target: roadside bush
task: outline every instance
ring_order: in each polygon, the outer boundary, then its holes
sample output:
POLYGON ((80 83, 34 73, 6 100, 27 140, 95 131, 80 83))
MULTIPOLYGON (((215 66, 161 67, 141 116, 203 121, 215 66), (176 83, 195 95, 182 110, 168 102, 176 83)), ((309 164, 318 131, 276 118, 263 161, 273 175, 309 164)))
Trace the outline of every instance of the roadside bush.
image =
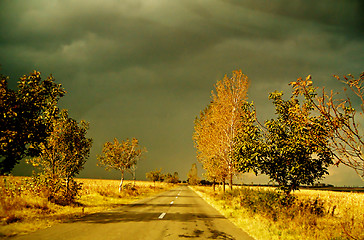
POLYGON ((221 192, 214 192, 212 188, 206 187, 192 187, 201 195, 227 217, 250 234, 257 239, 305 239, 309 240, 320 239, 364 239, 364 200, 364 194, 357 192, 343 192, 308 190, 302 190, 295 192, 290 195, 281 194, 273 188, 267 187, 237 187, 232 191, 228 191, 224 194, 221 192))
POLYGON ((128 184, 123 185, 123 189, 129 191, 136 191, 137 190, 134 186, 134 185, 130 183, 126 183, 128 184))
POLYGON ((33 176, 34 192, 38 194, 39 196, 47 198, 51 202, 59 205, 66 206, 64 205, 74 204, 79 192, 82 187, 82 183, 78 183, 72 178, 68 180, 68 181, 62 178, 52 178, 45 174, 39 174, 33 176))
POLYGON ((16 222, 21 222, 24 218, 24 214, 23 210, 26 209, 29 211, 35 212, 39 214, 51 212, 47 199, 38 196, 34 194, 34 184, 29 178, 23 178, 8 176, 6 177, 0 177, 0 225, 5 225, 10 224, 16 222))
POLYGON ((93 191, 104 197, 116 197, 118 196, 118 192, 109 185, 105 187, 103 186, 96 186, 91 190, 93 191))
POLYGON ((281 218, 287 218, 292 219, 299 215, 307 215, 324 216, 327 212, 324 207, 324 203, 317 198, 313 201, 308 199, 306 200, 298 199, 292 195, 287 195, 273 190, 257 189, 252 189, 248 187, 242 187, 244 188, 235 189, 224 194, 216 194, 214 199, 223 200, 225 204, 236 209, 240 207, 247 209, 251 215, 257 214, 262 215, 274 221, 276 221, 281 218))

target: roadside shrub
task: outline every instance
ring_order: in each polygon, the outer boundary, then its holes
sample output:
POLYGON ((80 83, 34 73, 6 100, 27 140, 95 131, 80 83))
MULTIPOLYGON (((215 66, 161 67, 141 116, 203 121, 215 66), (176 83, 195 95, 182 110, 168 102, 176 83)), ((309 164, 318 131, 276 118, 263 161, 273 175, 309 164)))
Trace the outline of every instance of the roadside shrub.
POLYGON ((19 216, 17 216, 14 214, 9 214, 9 215, 5 217, 5 221, 3 221, 7 224, 18 222, 22 221, 23 218, 19 216))
POLYGON ((95 186, 93 190, 94 191, 101 195, 101 196, 106 197, 117 197, 118 195, 115 189, 113 189, 110 185, 106 187, 100 186, 95 186))
POLYGON ((40 196, 47 198, 51 202, 63 206, 67 205, 74 204, 79 192, 82 187, 82 183, 78 183, 72 178, 68 180, 68 181, 62 178, 52 178, 46 174, 39 174, 33 176, 34 192, 40 196))
POLYGON ((323 216, 328 213, 325 211, 324 202, 318 198, 314 199, 316 200, 311 200, 309 199, 296 201, 294 209, 295 208, 302 212, 306 212, 317 216, 323 216))
POLYGON ((123 189, 125 190, 132 191, 136 191, 137 190, 134 186, 134 185, 130 183, 126 183, 128 184, 123 185, 123 189))
POLYGON ((224 194, 221 192, 214 192, 212 188, 204 187, 192 187, 210 202, 227 217, 257 239, 305 239, 309 240, 320 239, 364 239, 364 194, 359 192, 341 192, 331 191, 301 190, 288 195, 282 194, 270 187, 235 187, 233 192, 228 191, 224 194))
POLYGON ((28 212, 33 212, 39 214, 48 213, 51 211, 47 199, 38 196, 34 194, 33 183, 30 178, 25 178, 9 176, 4 177, 0 177, 0 225, 6 225, 17 222, 22 222, 25 217, 24 214, 24 209, 28 212))
POLYGON ((317 217, 323 217, 327 212, 324 207, 324 202, 318 199, 313 200, 307 199, 298 199, 294 196, 285 194, 274 190, 260 189, 252 189, 248 187, 242 187, 244 188, 235 189, 224 194, 215 194, 215 199, 224 201, 224 204, 235 209, 241 207, 247 210, 252 215, 259 214, 271 220, 276 221, 281 218, 285 218, 292 219, 299 215, 314 215, 317 217))

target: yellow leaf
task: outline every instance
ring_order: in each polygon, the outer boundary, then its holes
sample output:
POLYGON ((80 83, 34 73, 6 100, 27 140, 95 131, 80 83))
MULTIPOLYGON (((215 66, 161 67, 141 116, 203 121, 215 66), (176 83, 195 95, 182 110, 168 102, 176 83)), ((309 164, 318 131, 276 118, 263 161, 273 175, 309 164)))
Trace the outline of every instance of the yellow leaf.
POLYGON ((289 85, 296 86, 297 84, 297 82, 293 82, 295 81, 291 82, 290 81, 289 85))

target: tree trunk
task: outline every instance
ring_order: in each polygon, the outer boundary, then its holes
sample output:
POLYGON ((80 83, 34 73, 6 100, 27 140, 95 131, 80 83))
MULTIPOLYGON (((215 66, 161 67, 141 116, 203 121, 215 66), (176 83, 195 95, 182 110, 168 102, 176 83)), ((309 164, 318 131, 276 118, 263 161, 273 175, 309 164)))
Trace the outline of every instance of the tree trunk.
POLYGON ((223 193, 225 193, 225 178, 223 178, 223 193))
POLYGON ((124 179, 124 173, 122 170, 121 175, 121 181, 119 187, 119 194, 122 190, 122 187, 124 179))
POLYGON ((215 187, 216 183, 214 179, 213 181, 213 190, 215 193, 215 187))
POLYGON ((234 174, 230 173, 229 180, 230 189, 232 192, 233 188, 233 175, 234 174))
POLYGON ((69 189, 69 178, 67 175, 66 182, 66 195, 68 195, 69 189))
POLYGON ((136 171, 135 168, 132 172, 133 180, 133 187, 135 187, 136 183, 136 171))

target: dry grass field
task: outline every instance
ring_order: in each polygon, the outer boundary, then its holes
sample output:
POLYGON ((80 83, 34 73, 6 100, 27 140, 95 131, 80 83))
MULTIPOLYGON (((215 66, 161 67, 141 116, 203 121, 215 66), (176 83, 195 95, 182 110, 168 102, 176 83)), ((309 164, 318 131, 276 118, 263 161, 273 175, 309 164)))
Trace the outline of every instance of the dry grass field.
POLYGON ((315 190, 303 190, 295 192, 292 195, 296 197, 292 205, 288 206, 278 205, 279 199, 278 195, 271 188, 253 187, 238 187, 232 192, 227 192, 225 195, 218 191, 214 192, 211 187, 196 186, 192 188, 207 201, 237 225, 246 231, 257 239, 318 239, 322 240, 327 239, 335 240, 352 239, 364 239, 364 193, 323 191, 315 190))
POLYGON ((135 186, 133 181, 124 181, 124 190, 120 193, 118 192, 119 180, 85 179, 75 179, 82 184, 82 189, 76 203, 70 206, 61 206, 50 202, 43 196, 41 192, 36 192, 30 177, 0 177, 0 238, 19 234, 23 234, 34 231, 41 228, 45 228, 68 219, 82 216, 86 214, 102 211, 127 204, 142 198, 148 197, 173 187, 172 184, 161 183, 157 182, 154 187, 153 182, 136 181, 135 186))

